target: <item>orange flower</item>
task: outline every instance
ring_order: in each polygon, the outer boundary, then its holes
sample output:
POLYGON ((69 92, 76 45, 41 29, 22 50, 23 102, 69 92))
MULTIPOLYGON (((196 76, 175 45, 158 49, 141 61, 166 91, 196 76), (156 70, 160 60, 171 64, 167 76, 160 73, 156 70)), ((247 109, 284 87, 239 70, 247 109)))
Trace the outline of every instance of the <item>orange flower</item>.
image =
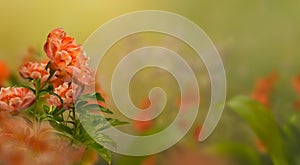
POLYGON ((257 149, 262 153, 266 153, 266 148, 263 142, 259 139, 257 139, 256 142, 257 149))
MULTIPOLYGON (((144 121, 140 121, 134 120, 133 124, 134 128, 137 132, 143 132, 149 130, 153 125, 153 120, 144 121)), ((143 109, 144 109, 148 108, 151 104, 150 100, 147 98, 143 100, 142 100, 140 108, 143 109)), ((140 115, 139 113, 138 116, 140 115)))
POLYGON ((298 110, 300 110, 300 100, 296 100, 296 102, 295 100, 293 104, 294 108, 296 108, 298 110))
POLYGON ((84 52, 79 44, 76 43, 74 38, 66 35, 66 33, 63 29, 59 28, 53 30, 48 36, 47 41, 44 46, 44 49, 51 62, 50 66, 52 70, 57 70, 56 77, 60 79, 64 82, 71 82, 72 78, 78 83, 85 85, 90 85, 95 82, 94 78, 94 74, 88 66, 88 61, 89 59, 84 52))
POLYGON ((141 165, 155 165, 157 161, 157 157, 155 156, 150 156, 146 158, 141 162, 141 165))
POLYGON ((294 78, 292 82, 293 84, 293 86, 296 92, 299 93, 300 93, 300 74, 294 78))
POLYGON ((14 112, 16 112, 20 110, 23 110, 29 107, 33 104, 35 100, 35 96, 33 92, 26 88, 20 87, 10 87, 6 88, 1 88, 0 95, 0 109, 8 110, 14 112))
POLYGON ((70 66, 69 69, 72 69, 68 72, 72 73, 73 77, 73 80, 76 80, 77 82, 78 83, 86 85, 90 85, 95 83, 95 75, 92 71, 88 66, 88 63, 89 59, 84 52, 83 52, 78 55, 77 63, 76 61, 75 66, 70 66))
POLYGON ((274 84, 278 78, 278 74, 275 72, 272 73, 266 77, 261 79, 257 80, 254 91, 251 96, 255 99, 263 104, 267 107, 269 107, 269 99, 270 95, 273 90, 274 84))
POLYGON ((69 144, 70 143, 56 134, 54 129, 47 124, 43 123, 39 126, 37 130, 34 130, 31 124, 29 123, 21 117, 17 116, 11 116, 8 112, 0 111, 0 162, 4 164, 20 164, 24 165, 39 164, 75 164, 81 161, 84 151, 84 147, 74 147, 69 144))
MULTIPOLYGON (((45 70, 47 63, 38 63, 28 62, 24 64, 19 71, 21 77, 25 79, 31 78, 34 79, 40 79, 42 84, 47 80, 50 75, 50 73, 49 72, 45 70)), ((51 81, 54 81, 55 77, 53 77, 51 81)))
POLYGON ((47 38, 47 41, 44 46, 44 50, 51 61, 52 65, 51 66, 53 70, 61 69, 65 69, 68 67, 66 66, 74 65, 76 62, 77 57, 82 50, 80 45, 76 43, 75 39, 73 37, 67 36, 65 31, 61 28, 57 28, 50 32, 47 38))
MULTIPOLYGON (((294 89, 298 95, 299 93, 300 95, 300 74, 298 75, 292 80, 292 84, 294 88, 294 89)), ((300 109, 300 100, 296 100, 294 103, 294 107, 298 110, 300 109)))
POLYGON ((193 135, 196 140, 198 140, 200 134, 202 129, 202 127, 203 126, 200 125, 196 126, 196 127, 194 131, 194 134, 193 135))
POLYGON ((166 152, 164 156, 164 159, 157 159, 160 161, 156 164, 175 165, 230 165, 234 164, 223 158, 219 157, 217 157, 211 153, 208 153, 203 150, 187 148, 189 147, 182 145, 183 146, 178 145, 178 147, 174 147, 166 152))
POLYGON ((79 96, 80 90, 78 86, 74 84, 70 85, 66 82, 54 89, 54 93, 55 93, 60 96, 63 101, 63 103, 65 104, 61 105, 60 99, 56 96, 51 95, 47 100, 48 103, 55 106, 60 107, 62 107, 66 109, 70 108, 73 104, 74 106, 74 97, 75 96, 79 96), (73 93, 75 95, 73 97, 73 93), (74 87, 74 92, 73 90, 74 87))
POLYGON ((8 78, 9 78, 10 74, 7 66, 5 62, 1 61, 0 62, 0 72, 1 70, 0 75, 0 86, 4 86, 3 85, 8 78))

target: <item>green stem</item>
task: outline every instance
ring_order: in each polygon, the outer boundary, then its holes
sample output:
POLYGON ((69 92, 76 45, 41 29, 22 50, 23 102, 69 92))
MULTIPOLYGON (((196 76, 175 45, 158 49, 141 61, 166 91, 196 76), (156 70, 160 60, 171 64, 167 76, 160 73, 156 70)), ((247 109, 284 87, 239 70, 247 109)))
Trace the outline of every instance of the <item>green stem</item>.
POLYGON ((85 165, 83 164, 86 158, 87 152, 88 152, 88 148, 85 148, 85 150, 81 159, 80 164, 81 165, 85 165))
POLYGON ((73 134, 76 135, 77 127, 77 121, 76 117, 75 110, 76 109, 72 108, 73 119, 76 124, 74 127, 74 131, 73 134))
POLYGON ((50 70, 50 74, 46 81, 45 82, 42 86, 41 89, 42 89, 49 83, 55 72, 55 71, 50 70))
POLYGON ((40 95, 39 97, 40 93, 40 88, 39 90, 40 86, 38 80, 35 84, 36 88, 35 92, 36 98, 34 105, 33 114, 33 122, 34 136, 38 135, 37 134, 37 121, 38 123, 37 118, 37 111, 38 105, 40 98, 39 99, 40 95))

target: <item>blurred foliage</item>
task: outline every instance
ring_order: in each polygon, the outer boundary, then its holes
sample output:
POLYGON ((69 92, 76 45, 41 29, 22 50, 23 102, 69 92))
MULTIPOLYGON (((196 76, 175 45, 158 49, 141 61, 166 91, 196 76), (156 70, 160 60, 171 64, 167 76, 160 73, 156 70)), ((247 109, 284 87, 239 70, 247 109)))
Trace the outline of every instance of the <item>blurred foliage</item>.
POLYGON ((245 119, 249 124, 256 134, 262 141, 266 148, 268 152, 272 158, 275 165, 287 165, 293 162, 287 163, 287 156, 284 150, 284 145, 283 147, 284 142, 279 130, 279 128, 270 110, 269 110, 263 105, 257 101, 246 97, 238 97, 228 102, 229 106, 245 119))

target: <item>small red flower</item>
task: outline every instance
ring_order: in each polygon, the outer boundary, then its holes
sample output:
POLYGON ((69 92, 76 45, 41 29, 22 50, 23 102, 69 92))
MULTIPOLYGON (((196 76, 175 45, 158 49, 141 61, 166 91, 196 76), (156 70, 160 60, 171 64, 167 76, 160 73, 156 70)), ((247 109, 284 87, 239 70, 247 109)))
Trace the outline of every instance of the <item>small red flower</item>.
POLYGON ((29 107, 33 104, 35 100, 35 96, 33 92, 26 88, 20 87, 10 87, 6 88, 1 88, 0 95, 0 109, 6 110, 10 111, 15 112, 22 110, 23 110, 29 107))
POLYGON ((278 74, 275 72, 272 73, 266 77, 261 79, 257 80, 254 91, 251 95, 252 97, 253 98, 265 105, 267 107, 269 107, 269 99, 270 95, 273 90, 274 86, 274 84, 278 78, 278 74))

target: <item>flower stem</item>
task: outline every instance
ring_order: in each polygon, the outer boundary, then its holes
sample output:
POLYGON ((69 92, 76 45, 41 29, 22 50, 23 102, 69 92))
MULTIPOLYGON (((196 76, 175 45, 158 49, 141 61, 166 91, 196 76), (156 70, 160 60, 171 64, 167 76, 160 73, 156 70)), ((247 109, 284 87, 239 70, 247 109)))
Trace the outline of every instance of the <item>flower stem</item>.
POLYGON ((46 88, 47 83, 48 84, 55 73, 55 71, 51 70, 50 69, 50 74, 46 81, 42 86, 41 88, 42 90, 45 86, 46 88))
POLYGON ((84 165, 85 160, 88 154, 87 155, 88 151, 88 148, 85 148, 83 155, 80 162, 80 165, 84 165))
POLYGON ((38 123, 37 118, 37 111, 39 100, 40 95, 39 97, 39 95, 40 91, 39 93, 40 88, 39 90, 40 86, 38 80, 35 84, 36 88, 35 92, 36 98, 33 109, 33 122, 34 136, 38 135, 37 134, 37 121, 38 123))

